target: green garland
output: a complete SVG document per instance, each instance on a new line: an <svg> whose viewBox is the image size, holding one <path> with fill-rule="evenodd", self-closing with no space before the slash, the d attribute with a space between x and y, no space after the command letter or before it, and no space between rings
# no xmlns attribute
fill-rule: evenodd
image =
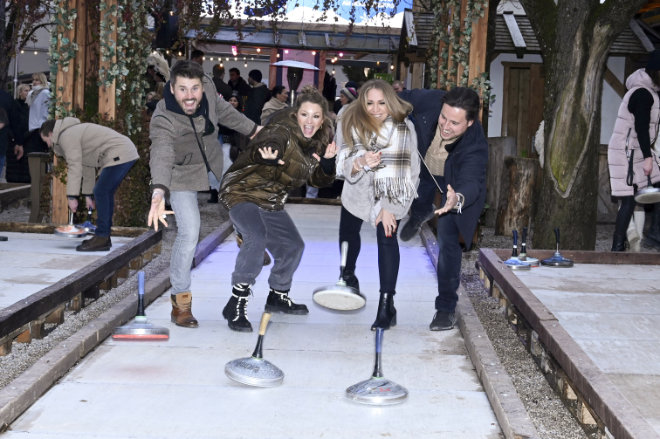
<svg viewBox="0 0 660 439"><path fill-rule="evenodd" d="M66 102L62 101L63 87L55 87L57 73L60 71L67 72L71 66L71 62L75 59L79 49L77 43L64 36L64 32L69 31L74 29L78 13L77 9L69 7L69 0L54 0L54 6L55 13L53 17L54 26L49 47L51 93L52 97L50 101L50 114L58 118L62 118L73 114L72 102Z"/></svg>
<svg viewBox="0 0 660 439"><path fill-rule="evenodd" d="M150 50L150 41L146 29L146 17L148 13L145 2L137 0L118 0L117 4L109 5L106 0L99 0L99 9L101 13L100 28L100 44L101 66L99 70L98 87L108 87L115 83L115 100L117 108L122 108L127 111L116 112L122 115L126 130L125 134L130 135L142 129L141 114L143 108L144 91L146 84L141 74L145 68L145 62Z"/></svg>
<svg viewBox="0 0 660 439"><path fill-rule="evenodd" d="M491 97L491 87L487 73L483 72L469 84L469 58L473 27L473 23L483 17L489 0L433 0L431 10L436 19L431 36L431 42L427 52L427 69L429 73L431 88L448 89L455 85L473 87L479 92L486 104ZM460 19L461 5L462 1L467 1L466 14L462 24ZM460 77L458 77L458 69L460 65L463 70Z"/></svg>

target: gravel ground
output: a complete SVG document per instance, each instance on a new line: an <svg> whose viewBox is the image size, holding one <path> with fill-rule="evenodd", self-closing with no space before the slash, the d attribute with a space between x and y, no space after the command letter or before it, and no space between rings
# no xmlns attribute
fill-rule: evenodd
<svg viewBox="0 0 660 439"><path fill-rule="evenodd" d="M483 288L474 264L478 256L478 249L464 254L462 269L462 282L503 366L508 372L524 406L542 439L572 439L589 438L556 395L506 320L497 300L489 296ZM0 358L0 388L5 386L54 346L97 317L137 288L136 276L133 272L130 278L116 288L105 293L99 300L92 302L73 318L66 318L64 324L57 326L46 338L26 344L14 343L11 354ZM202 218L202 237L206 236L220 223L228 218L226 211L221 207L206 202L209 195L202 193L198 196ZM165 230L161 254L144 268L146 276L162 271L168 265L171 245L175 235L174 227ZM495 236L492 228L482 228L482 235L479 242L480 247L507 248L512 244L509 236ZM26 222L29 217L29 209L22 206L0 211L0 222ZM599 225L597 229L597 251L609 251L613 225ZM645 247L643 251L655 251Z"/></svg>

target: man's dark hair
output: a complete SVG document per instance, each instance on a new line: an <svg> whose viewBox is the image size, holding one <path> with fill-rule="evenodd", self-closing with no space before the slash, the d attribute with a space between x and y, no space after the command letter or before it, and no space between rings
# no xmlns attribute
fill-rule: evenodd
<svg viewBox="0 0 660 439"><path fill-rule="evenodd" d="M57 122L53 119L49 119L44 122L41 126L39 131L42 136L46 137L51 134L54 130L55 122Z"/></svg>
<svg viewBox="0 0 660 439"><path fill-rule="evenodd" d="M191 52L191 59L199 58L204 56L205 55L203 51L196 49Z"/></svg>
<svg viewBox="0 0 660 439"><path fill-rule="evenodd" d="M271 93L271 95L274 97L282 93L286 88L282 85L276 85L272 88Z"/></svg>
<svg viewBox="0 0 660 439"><path fill-rule="evenodd" d="M231 68L230 68L229 72L232 73L232 72L238 74L236 75L240 76L240 70L238 68L234 67L233 67Z"/></svg>
<svg viewBox="0 0 660 439"><path fill-rule="evenodd" d="M212 72L214 77L218 77L219 78L224 76L225 71L224 67L220 64L215 64L213 67Z"/></svg>
<svg viewBox="0 0 660 439"><path fill-rule="evenodd" d="M178 77L186 78L191 79L198 79L203 80L205 75L203 69L201 65L193 61L187 60L182 60L177 62L171 70L170 75L172 85L176 83Z"/></svg>
<svg viewBox="0 0 660 439"><path fill-rule="evenodd" d="M442 103L452 107L460 108L466 111L466 117L467 121L474 121L477 117L480 106L480 99L477 93L472 89L464 87L455 87L444 95Z"/></svg>
<svg viewBox="0 0 660 439"><path fill-rule="evenodd" d="M257 82L261 82L262 78L262 72L256 69L252 69L248 74L249 78L250 78Z"/></svg>

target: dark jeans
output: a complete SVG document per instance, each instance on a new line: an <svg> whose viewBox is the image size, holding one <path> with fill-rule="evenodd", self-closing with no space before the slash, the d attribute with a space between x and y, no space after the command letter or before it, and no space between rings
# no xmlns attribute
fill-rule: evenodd
<svg viewBox="0 0 660 439"><path fill-rule="evenodd" d="M395 293L400 261L400 256L397 235L395 231L390 238L385 236L384 228L381 221L377 227L378 264L379 268L380 288L380 293ZM342 206L340 218L339 237L340 244L345 241L348 242L347 260L345 270L349 273L354 273L361 245L360 232L363 221L350 213Z"/></svg>
<svg viewBox="0 0 660 439"><path fill-rule="evenodd" d="M620 207L617 213L614 235L622 237L625 241L627 234L627 229L629 225L631 219L633 215L636 204L633 196L626 196L624 197L620 197L621 201Z"/></svg>
<svg viewBox="0 0 660 439"><path fill-rule="evenodd" d="M435 301L435 306L436 310L444 312L454 312L458 298L457 291L460 281L460 277L462 257L462 250L459 241L459 231L455 221L455 213L451 212L438 217L437 225L437 240L439 252L437 269L438 291L438 295Z"/></svg>
<svg viewBox="0 0 660 439"><path fill-rule="evenodd" d="M444 184L444 177L438 176L433 177L424 169L420 175L420 181L417 189L418 197L413 200L410 210L410 217L416 219L420 222L432 214L432 212L436 209L433 204L437 190L437 187L433 180L434 177L442 188Z"/></svg>
<svg viewBox="0 0 660 439"><path fill-rule="evenodd" d="M94 197L97 213L97 222L95 235L101 237L109 237L112 224L112 218L114 210L114 195L121 182L137 160L122 164L103 168L97 180L93 190Z"/></svg>
<svg viewBox="0 0 660 439"><path fill-rule="evenodd" d="M266 247L273 256L274 261L268 281L270 287L280 291L285 291L291 288L293 274L299 265L304 249L304 242L288 213L284 210L276 211L271 211L263 209L251 202L243 202L236 205L229 210L229 215L236 231L241 234L243 241L236 259L235 268L232 274L232 284L243 283L253 285L263 266L264 251Z"/></svg>

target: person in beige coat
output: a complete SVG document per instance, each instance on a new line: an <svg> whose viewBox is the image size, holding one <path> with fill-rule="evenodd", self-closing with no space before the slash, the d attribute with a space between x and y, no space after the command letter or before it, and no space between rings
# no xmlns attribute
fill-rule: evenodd
<svg viewBox="0 0 660 439"><path fill-rule="evenodd" d="M40 136L49 147L54 149L55 154L64 157L67 163L67 185L66 190L69 208L75 212L78 207L78 197L81 193L85 195L87 208L97 208L97 225L94 237L84 241L75 249L79 251L107 251L112 247L110 236L114 206L114 195L119 185L139 157L136 147L129 138L107 127L91 123L83 123L78 119L71 116L60 120L48 120L41 125Z"/></svg>

